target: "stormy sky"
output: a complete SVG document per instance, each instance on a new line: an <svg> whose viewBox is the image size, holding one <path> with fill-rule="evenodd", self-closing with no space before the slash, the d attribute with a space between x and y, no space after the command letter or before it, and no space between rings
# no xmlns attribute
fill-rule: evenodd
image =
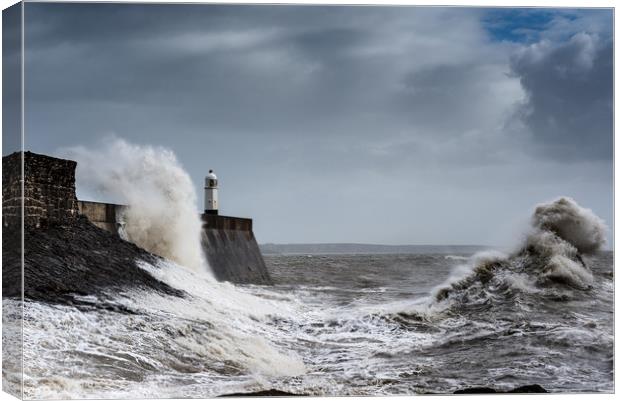
<svg viewBox="0 0 620 401"><path fill-rule="evenodd" d="M25 12L26 150L54 155L70 145L100 146L102 137L114 135L134 143L169 146L190 174L202 200L202 179L210 167L219 175L221 214L252 217L258 242L355 242L393 244L471 244L510 245L518 241L534 205L561 195L571 196L612 225L613 193L612 11L608 9L524 9L301 6L73 4L27 3ZM91 199L93 195L79 192L78 197Z"/></svg>

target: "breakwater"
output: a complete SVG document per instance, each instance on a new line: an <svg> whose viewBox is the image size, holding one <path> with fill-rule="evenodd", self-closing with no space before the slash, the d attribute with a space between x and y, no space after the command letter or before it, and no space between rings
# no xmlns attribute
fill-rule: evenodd
<svg viewBox="0 0 620 401"><path fill-rule="evenodd" d="M217 279L234 283L255 284L271 284L272 281L252 230L252 219L208 214L202 214L203 225L202 246L208 261Z"/></svg>
<svg viewBox="0 0 620 401"><path fill-rule="evenodd" d="M80 200L76 198L75 178L76 162L28 152L24 152L24 225L29 228L41 229L50 226L69 224L81 216L86 217L94 226L121 237L125 226L123 215L126 205ZM252 219L227 216L203 214L202 219L203 225L201 243L208 262L216 278L221 281L249 284L268 284L272 282L252 230ZM3 157L3 227L13 227L21 225L21 166L22 152L18 152Z"/></svg>

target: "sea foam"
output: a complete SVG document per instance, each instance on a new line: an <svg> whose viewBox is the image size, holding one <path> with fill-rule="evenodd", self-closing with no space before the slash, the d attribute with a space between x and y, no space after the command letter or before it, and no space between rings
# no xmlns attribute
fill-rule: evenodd
<svg viewBox="0 0 620 401"><path fill-rule="evenodd" d="M127 205L123 212L122 218L126 223L124 228L127 239L150 252L161 256L198 271L210 271L202 249L201 240L202 223L198 213L196 193L190 177L180 164L171 150L161 147L133 144L116 137L106 137L98 146L88 149L82 146L73 147L66 150L67 155L78 162L76 177L79 188L103 197L114 199Z"/></svg>

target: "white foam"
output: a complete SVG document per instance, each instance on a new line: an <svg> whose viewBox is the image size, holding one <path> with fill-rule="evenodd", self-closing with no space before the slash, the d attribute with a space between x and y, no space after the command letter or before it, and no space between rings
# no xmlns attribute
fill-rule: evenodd
<svg viewBox="0 0 620 401"><path fill-rule="evenodd" d="M431 291L433 300L436 297L437 293L443 289L461 281L469 277L473 274L476 267L484 264L502 262L507 260L508 256L500 251L490 250L485 250L477 253L468 258L466 263L454 267L451 272L449 277L441 284L437 286Z"/></svg>
<svg viewBox="0 0 620 401"><path fill-rule="evenodd" d="M551 278L563 280L581 287L586 287L592 285L593 281L593 276L591 272L585 269L582 265L563 255L558 254L551 257L544 270L543 276Z"/></svg>
<svg viewBox="0 0 620 401"><path fill-rule="evenodd" d="M590 210L582 207L569 197L561 197L553 201L538 205L535 209L532 219L532 230L525 241L525 247L534 251L533 257L542 257L536 262L545 265L540 268L541 277L568 282L578 287L590 287L593 282L592 272L580 261L580 254L589 254L597 252L606 242L605 235L607 228L604 222Z"/></svg>
<svg viewBox="0 0 620 401"><path fill-rule="evenodd" d="M151 252L198 271L208 269L200 242L202 225L198 212L197 197L191 180L180 164L171 150L161 147L132 144L120 138L107 137L95 148L89 149L79 146L66 149L65 153L78 162L76 175L78 188L96 193L105 198L113 198L129 206L123 210L123 219L126 223L124 233L130 241Z"/></svg>
<svg viewBox="0 0 620 401"><path fill-rule="evenodd" d="M536 207L532 219L532 225L536 228L552 232L571 244L581 253L592 253L597 251L606 243L605 234L607 228L603 220L594 214L592 210L582 207L575 201L568 197L561 197L551 202L541 204Z"/></svg>
<svg viewBox="0 0 620 401"><path fill-rule="evenodd" d="M41 303L28 303L24 328L26 343L27 397L42 398L74 397L87 398L107 398L132 394L137 397L160 398L162 390L175 383L166 394L177 398L184 395L203 396L220 392L225 381L220 371L226 370L227 381L238 383L245 382L259 384L274 378L302 375L306 370L302 359L289 349L281 347L277 343L290 342L283 332L268 323L272 315L288 316L286 307L279 301L261 299L231 286L211 281L206 276L170 262L163 262L158 268L141 261L140 266L157 275L163 281L187 292L184 298L180 298L143 290L132 290L116 296L113 302L138 313L134 315L113 313L99 309L83 312L68 306L54 306ZM180 383L193 380L199 374L201 383L212 389L212 393L198 386L188 393ZM133 373L142 377L133 385L124 381L125 376L132 377ZM109 302L91 297L80 297L84 301L95 304ZM100 363L110 364L105 377L101 377ZM72 373L73 366L89 367ZM65 367L62 361L75 361ZM128 373L118 372L114 369L125 369ZM152 382L151 388L144 382Z"/></svg>

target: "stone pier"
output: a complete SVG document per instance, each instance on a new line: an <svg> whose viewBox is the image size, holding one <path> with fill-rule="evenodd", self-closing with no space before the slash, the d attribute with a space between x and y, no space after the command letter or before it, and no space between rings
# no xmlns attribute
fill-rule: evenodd
<svg viewBox="0 0 620 401"><path fill-rule="evenodd" d="M28 152L24 152L24 226L31 228L45 229L51 226L69 224L81 215L87 217L90 222L99 228L118 235L119 227L124 223L120 219L124 205L78 200L76 196L75 179L76 162ZM203 214L201 218L203 223L202 244L205 255L217 280L243 284L271 284L272 280L267 269L252 230L252 219L226 216ZM21 223L21 151L3 157L3 200L2 219L4 227L18 227Z"/></svg>

